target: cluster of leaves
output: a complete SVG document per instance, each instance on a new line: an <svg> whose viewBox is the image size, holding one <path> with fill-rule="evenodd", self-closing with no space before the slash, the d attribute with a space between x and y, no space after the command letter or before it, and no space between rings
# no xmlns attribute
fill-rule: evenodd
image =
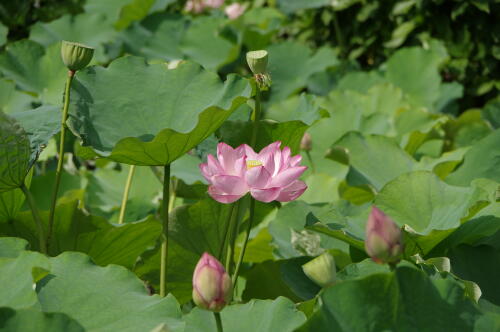
<svg viewBox="0 0 500 332"><path fill-rule="evenodd" d="M429 38L423 47L401 48L370 71L359 71L340 60L334 47L310 47L295 39L281 39L287 11L282 4L302 1L278 1L278 9L256 5L233 22L217 10L196 16L173 13L183 6L164 1L87 0L82 13L31 26L29 39L8 43L0 55L0 217L0 331L149 331L161 327L170 331L217 331L212 313L191 307L191 276L197 261L204 251L218 255L231 208L207 197L207 185L197 167L221 140L233 146L248 142L251 136L252 86L248 79L230 72L246 75L242 55L245 49L266 48L269 52L269 67L273 85L264 95L265 119L260 122L258 148L277 140L303 156L310 169L303 176L309 188L296 202L284 204L256 204L256 217L234 303L221 312L224 331L369 331L392 330L417 331L498 331L500 324L500 298L496 283L500 275L500 149L500 102L492 101L483 108L466 110L457 116L463 86L443 79L440 72L450 56L444 43ZM43 226L47 224L56 158L62 93L67 72L59 55L61 39L76 40L96 47L94 66L77 73L72 87L69 124L75 137L70 144L57 204L54 234L48 257L38 253L37 227L18 187L27 184L41 212ZM371 205L375 204L403 228L405 246L404 261L393 271L368 259L364 251L365 225ZM168 296L148 295L159 289L161 224L157 216L161 195L161 166L170 163L175 185L169 244ZM300 266L326 250L334 255L338 271L337 284L322 290L306 277ZM137 165L123 226L116 224L129 165ZM306 131L312 136L312 151L300 151L300 141ZM244 203L238 216L242 231L249 216Z"/></svg>
<svg viewBox="0 0 500 332"><path fill-rule="evenodd" d="M377 1L349 0L331 1L327 0L309 1L278 1L277 5L284 11L293 14L287 33L301 40L318 45L330 44L337 47L341 54L350 59L357 59L364 68L372 68L381 64L400 47L427 44L430 38L440 39L445 46L450 57L441 69L442 78L448 82L458 82L464 86L465 94L462 103L464 109L480 105L497 96L500 86L499 82L500 70L498 63L500 56L500 2L495 0L477 1L410 0L400 1Z"/></svg>

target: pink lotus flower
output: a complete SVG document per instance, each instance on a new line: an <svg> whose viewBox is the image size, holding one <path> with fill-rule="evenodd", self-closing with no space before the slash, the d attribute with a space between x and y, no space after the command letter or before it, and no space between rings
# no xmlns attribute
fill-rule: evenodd
<svg viewBox="0 0 500 332"><path fill-rule="evenodd" d="M307 189L306 184L298 179L307 168L299 165L302 157L298 155L292 157L290 147L285 147L282 151L280 148L281 142L277 141L269 145L257 153L249 146L244 144L235 149L224 143L219 143L217 149L217 159L211 155L208 156L208 162L200 165L201 172L210 184L208 192L211 197L222 203L231 203L237 200L249 192L257 200L264 202L270 202L274 200L283 202L295 200Z"/></svg>
<svg viewBox="0 0 500 332"><path fill-rule="evenodd" d="M369 256L377 263L398 263L403 252L403 248L401 232L399 228L390 217L386 215L379 209L375 206L373 206L366 226L366 232L365 249Z"/></svg>
<svg viewBox="0 0 500 332"><path fill-rule="evenodd" d="M185 9L186 11L191 12L198 14L204 11L205 7L204 2L201 0L189 0L186 2Z"/></svg>
<svg viewBox="0 0 500 332"><path fill-rule="evenodd" d="M214 8L218 8L222 6L224 2L224 0L204 0L206 7Z"/></svg>
<svg viewBox="0 0 500 332"><path fill-rule="evenodd" d="M191 12L198 14L204 11L205 9L210 8L218 8L222 6L224 2L224 0L189 0L186 2L185 9L186 11Z"/></svg>
<svg viewBox="0 0 500 332"><path fill-rule="evenodd" d="M232 284L231 279L220 262L216 258L205 252L200 259L196 266L193 276L193 300L197 306L208 310L219 311L231 300Z"/></svg>
<svg viewBox="0 0 500 332"><path fill-rule="evenodd" d="M233 20L237 18L242 15L245 11L247 6L247 4L242 5L238 3L233 3L225 8L225 12L229 19Z"/></svg>

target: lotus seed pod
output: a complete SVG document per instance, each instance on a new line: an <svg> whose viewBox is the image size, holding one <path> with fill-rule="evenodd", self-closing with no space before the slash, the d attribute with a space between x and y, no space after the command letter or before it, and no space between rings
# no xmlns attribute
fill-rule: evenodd
<svg viewBox="0 0 500 332"><path fill-rule="evenodd" d="M232 288L232 284L231 279L220 262L208 253L204 253L196 266L193 276L193 293L192 291L193 300L197 306L209 310L218 312L224 308L229 302L231 298Z"/></svg>
<svg viewBox="0 0 500 332"><path fill-rule="evenodd" d="M381 264L386 263L394 264L400 261L403 252L403 248L401 231L391 218L386 215L380 210L377 207L373 206L366 226L366 232L365 249L369 256L376 262Z"/></svg>
<svg viewBox="0 0 500 332"><path fill-rule="evenodd" d="M94 49L90 47L77 43L65 41L62 41L61 52L62 59L67 68L72 71L76 71L80 70L84 68L89 64L93 57Z"/></svg>
<svg viewBox="0 0 500 332"><path fill-rule="evenodd" d="M254 75L261 74L266 74L267 72L268 56L268 52L264 50L259 50L257 51L252 51L247 53L246 56L247 62L249 67Z"/></svg>
<svg viewBox="0 0 500 332"><path fill-rule="evenodd" d="M325 252L302 266L304 273L313 281L320 286L324 288L329 286L335 283L336 279L336 270L334 258L329 252Z"/></svg>

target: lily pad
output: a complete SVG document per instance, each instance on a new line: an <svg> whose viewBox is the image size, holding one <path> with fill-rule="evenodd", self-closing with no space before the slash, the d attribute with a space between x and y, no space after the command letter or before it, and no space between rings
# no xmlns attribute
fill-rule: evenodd
<svg viewBox="0 0 500 332"><path fill-rule="evenodd" d="M167 165L181 156L214 132L233 111L250 97L251 87L247 80L235 75L229 75L225 83L221 82L215 73L206 71L196 64L187 62L174 69L168 69L165 64L147 65L142 58L126 57L112 62L108 68L93 67L80 72L72 87L73 91L70 109L70 121L73 131L82 138L84 145L88 145L101 155L119 162L138 165Z"/></svg>

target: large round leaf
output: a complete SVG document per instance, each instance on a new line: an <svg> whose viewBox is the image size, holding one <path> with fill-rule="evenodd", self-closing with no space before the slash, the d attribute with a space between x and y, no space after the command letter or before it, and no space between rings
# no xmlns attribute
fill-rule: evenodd
<svg viewBox="0 0 500 332"><path fill-rule="evenodd" d="M185 63L174 69L168 69L165 64L147 65L142 58L126 57L113 62L108 68L93 67L81 72L74 83L70 110L72 128L82 139L85 145L89 145L102 155L119 162L140 165L166 165L177 159L215 131L230 114L250 97L251 87L247 80L235 75L230 75L225 83L221 82L216 74L205 70L193 63Z"/></svg>
<svg viewBox="0 0 500 332"><path fill-rule="evenodd" d="M61 59L60 52L60 44L55 44L46 49L38 43L28 40L23 40L8 45L5 51L0 56L0 72L8 78L14 80L21 90L36 93L43 102L47 102L56 105L61 103L61 97L64 87L64 82L67 76L67 70Z"/></svg>
<svg viewBox="0 0 500 332"><path fill-rule="evenodd" d="M403 174L387 184L376 197L375 204L391 217L400 226L405 225L405 229L412 240L406 242L407 252L411 254L418 252L426 255L432 248L449 235L452 231L460 226L462 218L466 217L471 207L479 200L479 191L475 188L468 188L449 186L432 173L423 171L409 173Z"/></svg>
<svg viewBox="0 0 500 332"><path fill-rule="evenodd" d="M285 332L293 331L305 321L304 314L296 309L294 305L289 299L283 297L279 297L274 300L253 300L248 303L228 306L221 313L223 329L229 332L237 331L242 332L258 331L261 332L272 332L276 331ZM213 332L217 331L213 313L205 310L201 310L196 308L189 314L185 316L186 324L185 332L196 332L200 331Z"/></svg>
<svg viewBox="0 0 500 332"><path fill-rule="evenodd" d="M465 297L463 289L458 282L449 279L443 280L431 280L422 272L410 267L399 267L395 273L373 274L363 279L345 281L326 289L321 296L322 302L321 307L300 330L317 332L326 331L451 331L473 331L474 321L480 316L479 310Z"/></svg>
<svg viewBox="0 0 500 332"><path fill-rule="evenodd" d="M24 309L14 310L10 308L0 308L0 330L4 332L83 332L85 331L80 324L65 314L57 313L46 313L33 309Z"/></svg>
<svg viewBox="0 0 500 332"><path fill-rule="evenodd" d="M30 165L30 142L26 133L20 125L13 119L1 112L0 113L0 193L20 187L23 183Z"/></svg>
<svg viewBox="0 0 500 332"><path fill-rule="evenodd" d="M129 271L122 267L111 265L104 268L99 267L92 263L88 256L79 253L67 252L51 259L51 274L41 281L38 292L38 299L44 312L62 312L74 318L88 331L149 331L160 324L165 323L171 331L182 330L181 313L174 297L161 298L157 295L149 296L143 284Z"/></svg>

